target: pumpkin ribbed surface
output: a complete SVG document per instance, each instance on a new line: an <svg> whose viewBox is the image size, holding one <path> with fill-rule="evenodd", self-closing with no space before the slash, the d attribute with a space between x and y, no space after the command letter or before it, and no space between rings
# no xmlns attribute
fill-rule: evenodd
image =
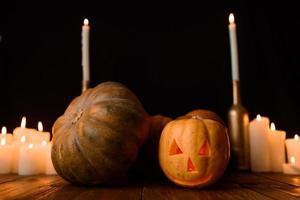
<svg viewBox="0 0 300 200"><path fill-rule="evenodd" d="M63 115L57 119L53 126L53 136L52 161L57 172L61 176L65 179L73 183L90 185L93 184L98 184L110 181L125 174L136 158L138 153L139 148L144 142L148 135L150 121L150 117L145 111L142 105L134 93L122 84L115 82L105 82L95 87L86 91L80 96L75 98L70 104Z"/></svg>

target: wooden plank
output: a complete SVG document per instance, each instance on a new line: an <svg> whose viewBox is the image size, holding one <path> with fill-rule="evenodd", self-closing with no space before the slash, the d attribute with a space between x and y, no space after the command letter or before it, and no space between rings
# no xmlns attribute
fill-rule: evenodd
<svg viewBox="0 0 300 200"><path fill-rule="evenodd" d="M0 188L0 197L4 199L35 199L40 195L54 188L57 188L62 186L63 185L67 184L63 179L58 176L52 176L41 175L37 176L20 176L16 179L7 182L1 183Z"/></svg>
<svg viewBox="0 0 300 200"><path fill-rule="evenodd" d="M207 200L224 200L228 199L232 200L233 199L242 200L246 199L251 200L268 200L273 199L261 194L256 192L249 189L240 187L238 184L229 183L226 179L222 179L213 186L201 189L189 189L178 186L168 181L162 181L146 182L142 195L142 199L147 200L177 200L181 199L192 200L196 199Z"/></svg>
<svg viewBox="0 0 300 200"><path fill-rule="evenodd" d="M0 184L3 183L15 180L19 178L19 175L15 174L1 174L0 177Z"/></svg>
<svg viewBox="0 0 300 200"><path fill-rule="evenodd" d="M299 199L299 195L298 188L294 186L274 180L266 178L266 177L252 173L242 173L236 172L234 173L228 173L227 175L228 179L232 182L238 183L241 187L244 187L252 190L274 199L282 200L283 199Z"/></svg>
<svg viewBox="0 0 300 200"><path fill-rule="evenodd" d="M141 179L126 180L105 186L89 187L81 187L70 184L58 176L45 176L47 175L34 176L0 175L0 195L1 199L73 199L81 200L82 199L131 199L135 200L140 199L144 199L148 200L153 199L157 200L164 199L201 199L205 200L210 199L278 199L299 199L300 195L300 187L297 186L297 182L293 182L291 178L300 178L298 177L283 176L280 174L263 174L236 172L227 172L222 179L212 186L201 189L188 189L177 186L169 181L165 178L154 179L143 182Z"/></svg>
<svg viewBox="0 0 300 200"><path fill-rule="evenodd" d="M289 184L295 186L300 187L300 175L287 175L280 173L256 173L257 176L261 176L277 181Z"/></svg>
<svg viewBox="0 0 300 200"><path fill-rule="evenodd" d="M141 199L141 190L143 189L136 187L126 187L128 186L113 188L99 187L80 187L72 185L67 185L54 192L48 193L44 195L37 199L53 200L51 199L59 200L74 199L78 200L97 199L104 199L115 200L120 199L129 200L127 199L137 200Z"/></svg>
<svg viewBox="0 0 300 200"><path fill-rule="evenodd" d="M121 182L103 186L92 186L88 187L72 185L73 184L67 184L56 190L50 191L41 195L36 199L43 200L64 200L69 199L80 200L95 199L124 200L140 200L141 198L142 187L143 187L141 182L137 182L134 180L130 180L125 183Z"/></svg>

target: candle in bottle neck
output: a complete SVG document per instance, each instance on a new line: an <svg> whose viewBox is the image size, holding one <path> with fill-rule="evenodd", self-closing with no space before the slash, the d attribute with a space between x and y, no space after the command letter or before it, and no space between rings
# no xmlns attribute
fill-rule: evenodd
<svg viewBox="0 0 300 200"><path fill-rule="evenodd" d="M89 21L88 19L84 19L84 22L82 28L82 60L83 78L83 82L91 80L90 79L90 71L89 66L90 68L89 53L89 40L90 30Z"/></svg>
<svg viewBox="0 0 300 200"><path fill-rule="evenodd" d="M229 27L230 46L231 58L232 76L232 80L235 81L239 81L239 77L238 60L238 52L237 41L236 30L236 26L234 18L234 15L231 13L229 16L229 24L228 29Z"/></svg>

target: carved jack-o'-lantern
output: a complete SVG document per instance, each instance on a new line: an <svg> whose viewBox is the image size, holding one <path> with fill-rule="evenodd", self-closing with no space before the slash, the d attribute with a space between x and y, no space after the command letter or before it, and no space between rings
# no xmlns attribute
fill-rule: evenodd
<svg viewBox="0 0 300 200"><path fill-rule="evenodd" d="M194 112L171 122L169 122L163 131L160 139L159 150L159 160L161 168L167 177L176 184L187 187L203 187L211 184L217 180L223 173L229 161L229 141L227 131L227 129L224 124L216 114L211 111L212 115L207 116L204 112L198 110L198 112Z"/></svg>

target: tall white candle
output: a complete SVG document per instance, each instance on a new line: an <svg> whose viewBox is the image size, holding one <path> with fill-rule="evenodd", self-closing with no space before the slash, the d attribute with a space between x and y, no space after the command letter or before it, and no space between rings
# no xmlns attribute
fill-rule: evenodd
<svg viewBox="0 0 300 200"><path fill-rule="evenodd" d="M275 125L276 124L272 123L271 124L269 135L269 150L270 154L271 170L273 172L282 172L282 168L284 162L285 164L285 148L284 143L285 145L286 132L281 130L276 130Z"/></svg>
<svg viewBox="0 0 300 200"><path fill-rule="evenodd" d="M235 81L239 81L239 76L238 59L238 51L237 42L236 29L236 25L234 21L234 15L231 13L229 16L229 27L228 25L229 30L230 42L231 58L232 76L232 80Z"/></svg>
<svg viewBox="0 0 300 200"><path fill-rule="evenodd" d="M269 118L265 117L261 117L260 115L257 115L256 119L252 120L249 125L249 134L250 150L251 166L251 170L255 172L269 172L270 170L270 165L269 144L269 136L268 138L269 130Z"/></svg>
<svg viewBox="0 0 300 200"><path fill-rule="evenodd" d="M84 19L84 22L82 28L82 60L83 78L83 82L91 80L90 79L90 69L89 50L89 42L90 28L88 19Z"/></svg>
<svg viewBox="0 0 300 200"><path fill-rule="evenodd" d="M286 139L285 143L286 145L287 153L287 157L290 158L293 156L295 157L295 160L300 161L300 142L299 138L297 134L295 134L294 138L292 138Z"/></svg>

